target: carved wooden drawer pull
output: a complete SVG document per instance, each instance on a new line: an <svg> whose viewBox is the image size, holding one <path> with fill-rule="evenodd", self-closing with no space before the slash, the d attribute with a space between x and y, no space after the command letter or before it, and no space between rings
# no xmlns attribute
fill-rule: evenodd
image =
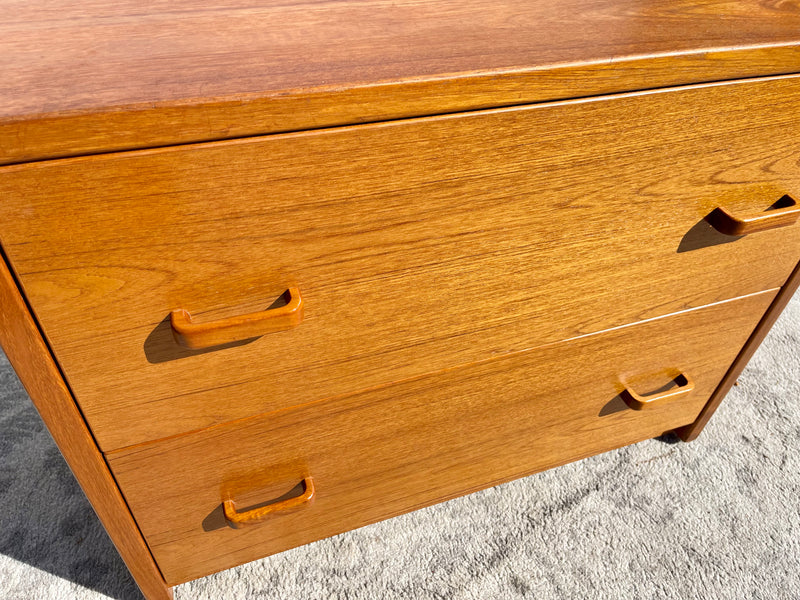
<svg viewBox="0 0 800 600"><path fill-rule="evenodd" d="M310 503L314 496L315 490L313 479L309 476L303 479L304 492L301 495L253 509L240 512L237 512L236 506L234 500L228 499L223 502L223 511L226 522L233 528L240 528L247 525L257 523L264 520L275 513L284 512Z"/></svg>
<svg viewBox="0 0 800 600"><path fill-rule="evenodd" d="M687 396L694 388L694 383L687 375L681 374L675 380L680 386L664 391L644 396L638 394L629 387L626 387L621 394L623 400L632 410L645 410L657 407L669 402Z"/></svg>
<svg viewBox="0 0 800 600"><path fill-rule="evenodd" d="M794 199L786 195L770 210L748 216L735 216L722 206L717 208L705 219L720 233L733 236L740 236L762 231L788 226L794 224L800 216L800 209Z"/></svg>
<svg viewBox="0 0 800 600"><path fill-rule="evenodd" d="M288 297L285 305L275 308L205 323L194 323L189 312L183 309L173 310L170 317L174 339L181 345L190 349L201 349L257 337L269 333L281 331L295 327L302 321L303 311L302 297L298 288L292 287L287 290Z"/></svg>

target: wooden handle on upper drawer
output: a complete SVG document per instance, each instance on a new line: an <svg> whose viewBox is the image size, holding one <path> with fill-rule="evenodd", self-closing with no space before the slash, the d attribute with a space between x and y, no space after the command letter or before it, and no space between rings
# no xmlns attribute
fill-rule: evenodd
<svg viewBox="0 0 800 600"><path fill-rule="evenodd" d="M694 383L687 375L681 374L676 379L680 386L665 391L644 396L639 395L629 387L626 387L621 394L623 400L632 410L645 410L657 407L669 402L685 396L692 392L694 388Z"/></svg>
<svg viewBox="0 0 800 600"><path fill-rule="evenodd" d="M276 308L205 323L194 323L188 311L181 309L172 311L170 318L173 335L177 343L189 349L202 349L257 337L273 332L281 331L295 327L303 320L303 302L299 289L293 286L285 293L289 295L286 305Z"/></svg>
<svg viewBox="0 0 800 600"><path fill-rule="evenodd" d="M267 505L262 507L240 512L237 511L234 501L229 499L223 502L223 511L226 522L233 528L240 528L246 525L256 523L264 520L275 513L284 512L310 503L314 497L315 491L313 480L310 476L303 478L304 491L301 495Z"/></svg>
<svg viewBox="0 0 800 600"><path fill-rule="evenodd" d="M735 216L722 206L717 208L705 219L718 231L726 235L737 236L788 226L794 224L800 216L800 209L794 199L787 195L777 202L773 209L748 216Z"/></svg>

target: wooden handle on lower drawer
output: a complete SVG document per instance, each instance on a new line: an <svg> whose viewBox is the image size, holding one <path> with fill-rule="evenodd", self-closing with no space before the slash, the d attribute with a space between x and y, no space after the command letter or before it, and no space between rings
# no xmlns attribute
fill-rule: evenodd
<svg viewBox="0 0 800 600"><path fill-rule="evenodd" d="M260 522L277 513L288 511L310 503L315 494L315 490L313 479L309 476L303 479L304 492L298 496L249 510L238 512L234 501L230 499L223 501L223 511L226 522L233 528L240 528L247 525Z"/></svg>
<svg viewBox="0 0 800 600"><path fill-rule="evenodd" d="M669 402L685 396L692 392L694 388L694 383L687 375L681 374L675 379L679 384L679 386L666 391L643 396L638 394L629 387L626 386L621 395L624 402L633 410L645 410L657 407Z"/></svg>
<svg viewBox="0 0 800 600"><path fill-rule="evenodd" d="M202 349L262 336L268 333L286 330L297 326L303 319L303 303L299 288L293 287L284 292L288 295L287 303L280 307L205 323L194 323L188 310L180 309L172 311L170 318L173 336L177 343L189 349Z"/></svg>
<svg viewBox="0 0 800 600"><path fill-rule="evenodd" d="M723 207L718 207L705 218L709 224L722 234L733 236L740 236L762 231L788 226L794 224L800 216L800 209L794 199L787 195L781 198L770 210L748 216L736 216Z"/></svg>

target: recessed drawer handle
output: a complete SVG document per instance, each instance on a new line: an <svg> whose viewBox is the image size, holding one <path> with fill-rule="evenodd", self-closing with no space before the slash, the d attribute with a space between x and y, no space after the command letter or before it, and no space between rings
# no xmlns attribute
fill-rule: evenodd
<svg viewBox="0 0 800 600"><path fill-rule="evenodd" d="M786 195L777 202L772 209L754 215L741 217L733 215L726 209L722 207L717 208L705 219L718 231L726 235L735 236L740 236L762 231L793 225L800 216L800 209L794 199Z"/></svg>
<svg viewBox="0 0 800 600"><path fill-rule="evenodd" d="M621 394L623 400L632 410L645 410L657 407L663 404L683 397L691 393L694 388L694 383L687 375L681 374L675 380L680 386L665 391L643 396L638 394L629 387L626 387Z"/></svg>
<svg viewBox="0 0 800 600"><path fill-rule="evenodd" d="M286 305L275 308L206 323L194 323L189 312L183 309L177 309L171 312L170 318L173 335L177 343L189 349L202 349L257 337L269 333L281 331L295 327L302 321L303 311L302 297L298 288L292 287L285 292L288 296Z"/></svg>
<svg viewBox="0 0 800 600"><path fill-rule="evenodd" d="M301 495L264 506L241 512L237 512L234 501L229 499L223 502L223 511L226 522L233 528L240 528L249 524L253 524L264 520L275 513L283 512L306 505L314 498L315 490L313 480L310 476L303 479L304 492Z"/></svg>

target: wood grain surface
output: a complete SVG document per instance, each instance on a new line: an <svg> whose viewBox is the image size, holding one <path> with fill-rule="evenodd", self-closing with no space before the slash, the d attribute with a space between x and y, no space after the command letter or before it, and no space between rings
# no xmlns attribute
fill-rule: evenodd
<svg viewBox="0 0 800 600"><path fill-rule="evenodd" d="M173 597L151 555L106 463L84 421L52 358L4 261L0 257L0 344L70 468L139 587L147 600L169 600ZM28 525L20 522L18 526L24 529Z"/></svg>
<svg viewBox="0 0 800 600"><path fill-rule="evenodd" d="M109 463L169 583L177 583L531 473L654 436L693 421L778 291L772 290L749 297L468 366L305 407L271 414L109 454ZM244 507L302 494L301 481L311 475L315 484L314 502L239 530L225 525L222 503L231 498ZM629 385L647 392L667 388L682 371L697 384L692 393L646 411L630 411L619 394Z"/></svg>
<svg viewBox="0 0 800 600"><path fill-rule="evenodd" d="M652 0L645 2L630 0L444 0L430 3L411 0L268 1L228 0L211 4L188 0L154 3L59 0L32 3L18 0L0 2L0 163L217 139L684 84L800 71L800 8L796 0Z"/></svg>
<svg viewBox="0 0 800 600"><path fill-rule="evenodd" d="M787 193L799 198L800 77L792 77L426 119L0 168L0 238L103 450L109 450L434 371L782 285L800 257L800 232L793 226L736 238L716 233L703 218L720 205L743 215L764 210ZM171 310L185 309L202 322L264 310L291 285L301 289L305 305L304 322L294 329L211 351L191 352L176 346L168 323Z"/></svg>

